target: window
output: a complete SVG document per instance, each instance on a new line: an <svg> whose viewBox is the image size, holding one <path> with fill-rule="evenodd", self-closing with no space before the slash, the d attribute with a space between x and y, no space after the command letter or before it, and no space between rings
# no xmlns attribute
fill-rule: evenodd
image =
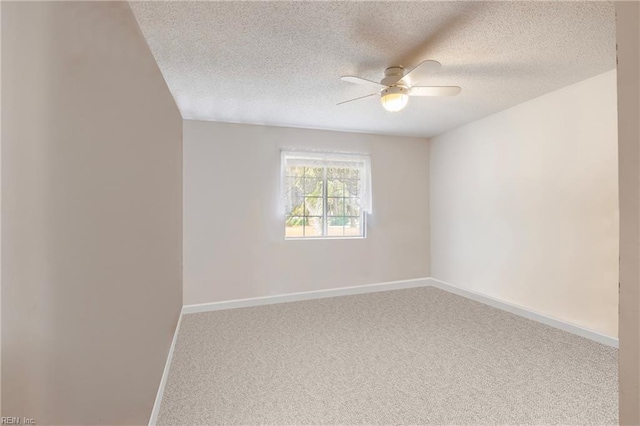
<svg viewBox="0 0 640 426"><path fill-rule="evenodd" d="M366 155L282 151L282 173L285 210L285 238L324 238L365 237L365 218L367 213L371 214L370 161Z"/></svg>

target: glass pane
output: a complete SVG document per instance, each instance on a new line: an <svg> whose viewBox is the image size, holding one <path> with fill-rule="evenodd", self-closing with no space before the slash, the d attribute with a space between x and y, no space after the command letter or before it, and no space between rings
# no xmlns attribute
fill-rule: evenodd
<svg viewBox="0 0 640 426"><path fill-rule="evenodd" d="M336 179L327 179L327 195L328 197L332 197L343 196L344 192L344 183L342 180Z"/></svg>
<svg viewBox="0 0 640 426"><path fill-rule="evenodd" d="M345 180L345 196L350 197L357 196L359 191L359 181L356 179L349 179Z"/></svg>
<svg viewBox="0 0 640 426"><path fill-rule="evenodd" d="M328 221L329 224L327 228L328 236L334 236L332 237L340 236L344 236L344 227L342 224L332 225L332 223L336 223L335 219L343 219L341 218L329 218Z"/></svg>
<svg viewBox="0 0 640 426"><path fill-rule="evenodd" d="M324 201L322 197L317 197L304 197L305 203L305 209L304 216L323 216L323 205Z"/></svg>
<svg viewBox="0 0 640 426"><path fill-rule="evenodd" d="M323 184L322 179L310 178L306 177L304 180L304 191L305 195L318 196L323 196L323 190L322 188Z"/></svg>
<svg viewBox="0 0 640 426"><path fill-rule="evenodd" d="M346 177L352 179L358 180L359 178L359 170L356 168L352 168L350 169L349 169L347 174Z"/></svg>
<svg viewBox="0 0 640 426"><path fill-rule="evenodd" d="M294 213L294 212L298 206L301 210L302 208L301 206L303 202L303 193L301 188L295 185L295 178L287 178L286 187L286 197L290 202L287 206L288 211L286 213L289 215L293 215L300 214L302 213Z"/></svg>
<svg viewBox="0 0 640 426"><path fill-rule="evenodd" d="M321 217L307 217L307 223L304 229L304 233L305 237L317 237L322 236L323 228L323 221Z"/></svg>
<svg viewBox="0 0 640 426"><path fill-rule="evenodd" d="M305 222L306 218L300 217L288 217L285 222L285 237L291 238L298 237L303 237L303 226Z"/></svg>
<svg viewBox="0 0 640 426"><path fill-rule="evenodd" d="M290 238L317 237L321 237L323 229L323 221L322 217L307 217L289 216L285 222L285 237Z"/></svg>
<svg viewBox="0 0 640 426"><path fill-rule="evenodd" d="M298 178L289 176L287 176L285 182L285 186L287 190L298 187L299 186L297 182Z"/></svg>
<svg viewBox="0 0 640 426"><path fill-rule="evenodd" d="M330 179L339 179L347 177L348 169L344 168L341 168L331 167L327 169L327 178Z"/></svg>
<svg viewBox="0 0 640 426"><path fill-rule="evenodd" d="M311 178L322 179L323 177L323 167L305 167L304 172L304 176L307 178Z"/></svg>
<svg viewBox="0 0 640 426"><path fill-rule="evenodd" d="M336 198L332 197L327 199L327 216L344 216L344 198Z"/></svg>
<svg viewBox="0 0 640 426"><path fill-rule="evenodd" d="M304 199L305 198L300 195L293 197L293 202L291 206L290 211L287 211L286 214L292 216L303 216L307 215L306 212L304 203Z"/></svg>
<svg viewBox="0 0 640 426"><path fill-rule="evenodd" d="M344 231L344 236L362 236L361 222L361 218L359 217L357 218L346 218L347 220L345 224Z"/></svg>
<svg viewBox="0 0 640 426"><path fill-rule="evenodd" d="M337 216L335 217L329 217L327 218L329 227L330 226L344 226L346 222L347 224L349 219L350 218L343 216Z"/></svg>
<svg viewBox="0 0 640 426"><path fill-rule="evenodd" d="M360 216L360 208L358 204L358 199L356 198L346 198L344 202L344 215L347 216Z"/></svg>
<svg viewBox="0 0 640 426"><path fill-rule="evenodd" d="M287 176L294 177L300 177L304 175L304 167L287 167Z"/></svg>

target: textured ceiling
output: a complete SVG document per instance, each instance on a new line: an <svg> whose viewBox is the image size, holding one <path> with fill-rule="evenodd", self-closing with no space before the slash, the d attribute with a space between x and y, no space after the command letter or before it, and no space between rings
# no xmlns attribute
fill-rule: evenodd
<svg viewBox="0 0 640 426"><path fill-rule="evenodd" d="M134 13L184 118L229 122L329 129L430 137L581 80L615 68L615 18L612 3L606 2L457 2L130 2ZM420 83L427 85L459 85L463 93L453 98L411 98L408 106L399 113L385 112L375 97L338 106L338 102L372 93L368 88L340 81L340 76L349 74L379 81L386 67L399 64L409 68L425 59L433 59L443 63L442 71Z"/></svg>

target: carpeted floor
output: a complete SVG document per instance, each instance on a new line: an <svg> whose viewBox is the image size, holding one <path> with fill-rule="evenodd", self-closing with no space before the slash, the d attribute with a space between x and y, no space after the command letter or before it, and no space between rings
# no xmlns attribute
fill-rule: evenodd
<svg viewBox="0 0 640 426"><path fill-rule="evenodd" d="M545 424L582 425L617 425L618 409L617 376L617 350L431 287L426 287L187 315L183 317L158 420L161 425L283 424L292 425L315 424L540 425Z"/></svg>

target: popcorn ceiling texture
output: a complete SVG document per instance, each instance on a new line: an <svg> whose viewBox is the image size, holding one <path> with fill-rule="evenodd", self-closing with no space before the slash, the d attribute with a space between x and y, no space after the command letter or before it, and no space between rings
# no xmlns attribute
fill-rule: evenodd
<svg viewBox="0 0 640 426"><path fill-rule="evenodd" d="M417 288L187 315L183 317L159 414L158 425L350 424L495 425L618 425L617 349L612 348L434 288Z"/></svg>
<svg viewBox="0 0 640 426"><path fill-rule="evenodd" d="M430 137L560 88L615 68L615 19L613 5L609 2L266 2L131 2L132 9L184 117L194 119ZM384 111L376 97L338 106L338 102L372 93L368 88L340 81L340 75L353 74L380 82L386 67L399 64L409 68L425 59L439 60L444 66L440 72L422 83L426 85L460 85L464 91L454 98L412 98L404 111L395 114Z"/></svg>

